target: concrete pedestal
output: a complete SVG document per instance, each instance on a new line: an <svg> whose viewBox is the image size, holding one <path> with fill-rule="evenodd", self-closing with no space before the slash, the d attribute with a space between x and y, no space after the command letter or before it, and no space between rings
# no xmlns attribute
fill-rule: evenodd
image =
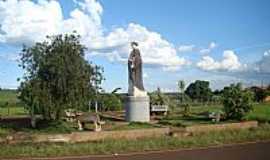
<svg viewBox="0 0 270 160"><path fill-rule="evenodd" d="M141 97L127 96L125 99L125 117L126 121L131 122L149 122L150 120L150 101L149 96Z"/></svg>

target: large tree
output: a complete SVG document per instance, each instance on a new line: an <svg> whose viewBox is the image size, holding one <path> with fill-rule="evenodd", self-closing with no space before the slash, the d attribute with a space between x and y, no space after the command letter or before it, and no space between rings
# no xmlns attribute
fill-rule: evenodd
<svg viewBox="0 0 270 160"><path fill-rule="evenodd" d="M207 81L196 80L195 82L190 84L187 88L185 92L189 97L193 100L204 102L210 100L212 95L212 94L211 90L209 86L210 86L210 83Z"/></svg>
<svg viewBox="0 0 270 160"><path fill-rule="evenodd" d="M223 103L225 112L228 119L233 119L242 120L243 117L249 112L253 109L253 103L254 95L251 91L247 90L245 90L242 88L240 83L237 84L233 84L228 87L225 87L223 93Z"/></svg>
<svg viewBox="0 0 270 160"><path fill-rule="evenodd" d="M250 90L254 93L255 97L255 99L257 102L261 102L265 100L264 99L268 96L269 92L268 90L261 87L253 86L248 89Z"/></svg>
<svg viewBox="0 0 270 160"><path fill-rule="evenodd" d="M100 67L96 67L84 59L84 53L86 48L80 43L80 36L73 34L59 35L48 37L43 43L37 43L31 47L24 47L21 53L20 66L24 69L25 73L21 80L21 84L19 88L20 94L19 98L26 104L32 116L37 113L42 114L45 119L52 120L56 120L60 119L64 109L71 108L79 109L88 105L90 99L94 96L95 92L94 81L99 81L96 83L101 83L102 78L95 78L98 77L102 77L102 73ZM95 69L98 68L98 71Z"/></svg>

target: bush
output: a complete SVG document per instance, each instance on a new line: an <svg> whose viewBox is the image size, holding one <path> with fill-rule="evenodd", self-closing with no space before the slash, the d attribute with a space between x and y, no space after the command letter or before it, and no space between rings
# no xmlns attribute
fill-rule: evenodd
<svg viewBox="0 0 270 160"><path fill-rule="evenodd" d="M254 96L251 91L243 90L239 84L235 85L234 84L229 87L227 87L224 89L223 98L223 103L226 116L226 118L231 119L238 120L242 120L242 119L247 113L253 109L253 105L252 104Z"/></svg>
<svg viewBox="0 0 270 160"><path fill-rule="evenodd" d="M160 88L157 88L157 90L149 94L150 98L150 104L153 105L167 105L169 101L168 97L162 93Z"/></svg>
<svg viewBox="0 0 270 160"><path fill-rule="evenodd" d="M123 105L120 98L115 94L111 94L113 93L109 94L103 94L102 97L102 111L119 111L123 109Z"/></svg>

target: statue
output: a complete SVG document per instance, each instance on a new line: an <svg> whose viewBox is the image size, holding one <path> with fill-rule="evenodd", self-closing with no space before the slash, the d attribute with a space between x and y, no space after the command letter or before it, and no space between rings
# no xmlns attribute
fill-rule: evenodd
<svg viewBox="0 0 270 160"><path fill-rule="evenodd" d="M136 42L132 42L131 44L132 50L129 56L128 61L128 77L129 87L128 92L129 96L139 97L143 97L147 96L147 94L144 89L143 82L142 62L142 60L140 52L138 48L138 43Z"/></svg>
<svg viewBox="0 0 270 160"><path fill-rule="evenodd" d="M125 117L126 121L131 122L149 122L150 120L150 100L148 95L144 88L143 82L142 61L141 55L139 49L137 48L139 43L135 42L131 43L132 50L129 56L128 61L128 96L125 97Z"/></svg>

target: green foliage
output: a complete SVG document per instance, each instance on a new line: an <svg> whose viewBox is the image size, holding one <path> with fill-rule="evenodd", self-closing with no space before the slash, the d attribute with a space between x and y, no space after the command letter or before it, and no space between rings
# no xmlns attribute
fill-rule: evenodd
<svg viewBox="0 0 270 160"><path fill-rule="evenodd" d="M102 111L119 111L123 109L123 105L120 98L119 99L118 95L111 93L109 94L103 94L101 95Z"/></svg>
<svg viewBox="0 0 270 160"><path fill-rule="evenodd" d="M190 115L190 105L188 104L184 104L183 107L184 109L183 114L185 117L189 117Z"/></svg>
<svg viewBox="0 0 270 160"><path fill-rule="evenodd" d="M23 105L19 103L21 102L17 99L17 94L16 90L6 90L2 89L0 92L0 107L12 107L18 105Z"/></svg>
<svg viewBox="0 0 270 160"><path fill-rule="evenodd" d="M211 99L211 102L216 103L221 103L222 101L222 96L220 95L213 95Z"/></svg>
<svg viewBox="0 0 270 160"><path fill-rule="evenodd" d="M265 89L258 87L254 86L249 89L254 93L255 97L255 100L258 102L262 102L266 97L270 95L270 90Z"/></svg>
<svg viewBox="0 0 270 160"><path fill-rule="evenodd" d="M187 88L185 92L191 99L202 102L205 102L210 100L212 96L212 94L211 90L209 86L210 86L210 83L208 81L204 81L196 80L195 82L190 84Z"/></svg>
<svg viewBox="0 0 270 160"><path fill-rule="evenodd" d="M161 105L168 104L168 98L162 93L160 88L157 88L157 90L151 93L150 94L150 101L151 105Z"/></svg>
<svg viewBox="0 0 270 160"><path fill-rule="evenodd" d="M270 123L270 104L265 103L265 104L263 103L261 104L257 104L253 107L253 111L251 111L251 112L247 114L247 116L243 117L247 120L256 120L263 123L267 122Z"/></svg>
<svg viewBox="0 0 270 160"><path fill-rule="evenodd" d="M185 95L184 91L185 87L185 82L183 80L179 80L181 81L178 81L178 87L180 91L180 96L178 97L182 97L180 99L182 104L183 102L184 104L185 99Z"/></svg>
<svg viewBox="0 0 270 160"><path fill-rule="evenodd" d="M62 121L58 120L60 121L40 121L38 124L36 129L32 129L31 132L36 133L46 133L53 134L58 133L56 134L63 133L70 133L78 130L76 129L78 128L76 128L70 125L72 124L67 122Z"/></svg>
<svg viewBox="0 0 270 160"><path fill-rule="evenodd" d="M3 116L14 116L23 115L27 115L27 113L24 108L25 107L20 106L16 107L18 106L12 106L10 107L0 108L0 115Z"/></svg>
<svg viewBox="0 0 270 160"><path fill-rule="evenodd" d="M253 96L252 92L245 90L243 90L239 84L235 85L233 83L230 87L226 87L224 88L223 97L223 103L225 112L228 119L232 119L241 120L248 112L252 110L253 106L252 101L253 103Z"/></svg>
<svg viewBox="0 0 270 160"><path fill-rule="evenodd" d="M44 118L48 120L60 119L63 111L67 108L72 108L79 109L87 106L90 99L94 97L95 89L94 84L102 82L102 68L93 65L84 59L84 52L86 48L80 44L80 36L72 34L70 35L59 35L50 37L45 41L41 43L37 43L31 47L24 47L21 54L20 65L25 72L19 89L20 94L18 98L26 104L26 108L30 111L31 115L38 113L43 115Z"/></svg>

